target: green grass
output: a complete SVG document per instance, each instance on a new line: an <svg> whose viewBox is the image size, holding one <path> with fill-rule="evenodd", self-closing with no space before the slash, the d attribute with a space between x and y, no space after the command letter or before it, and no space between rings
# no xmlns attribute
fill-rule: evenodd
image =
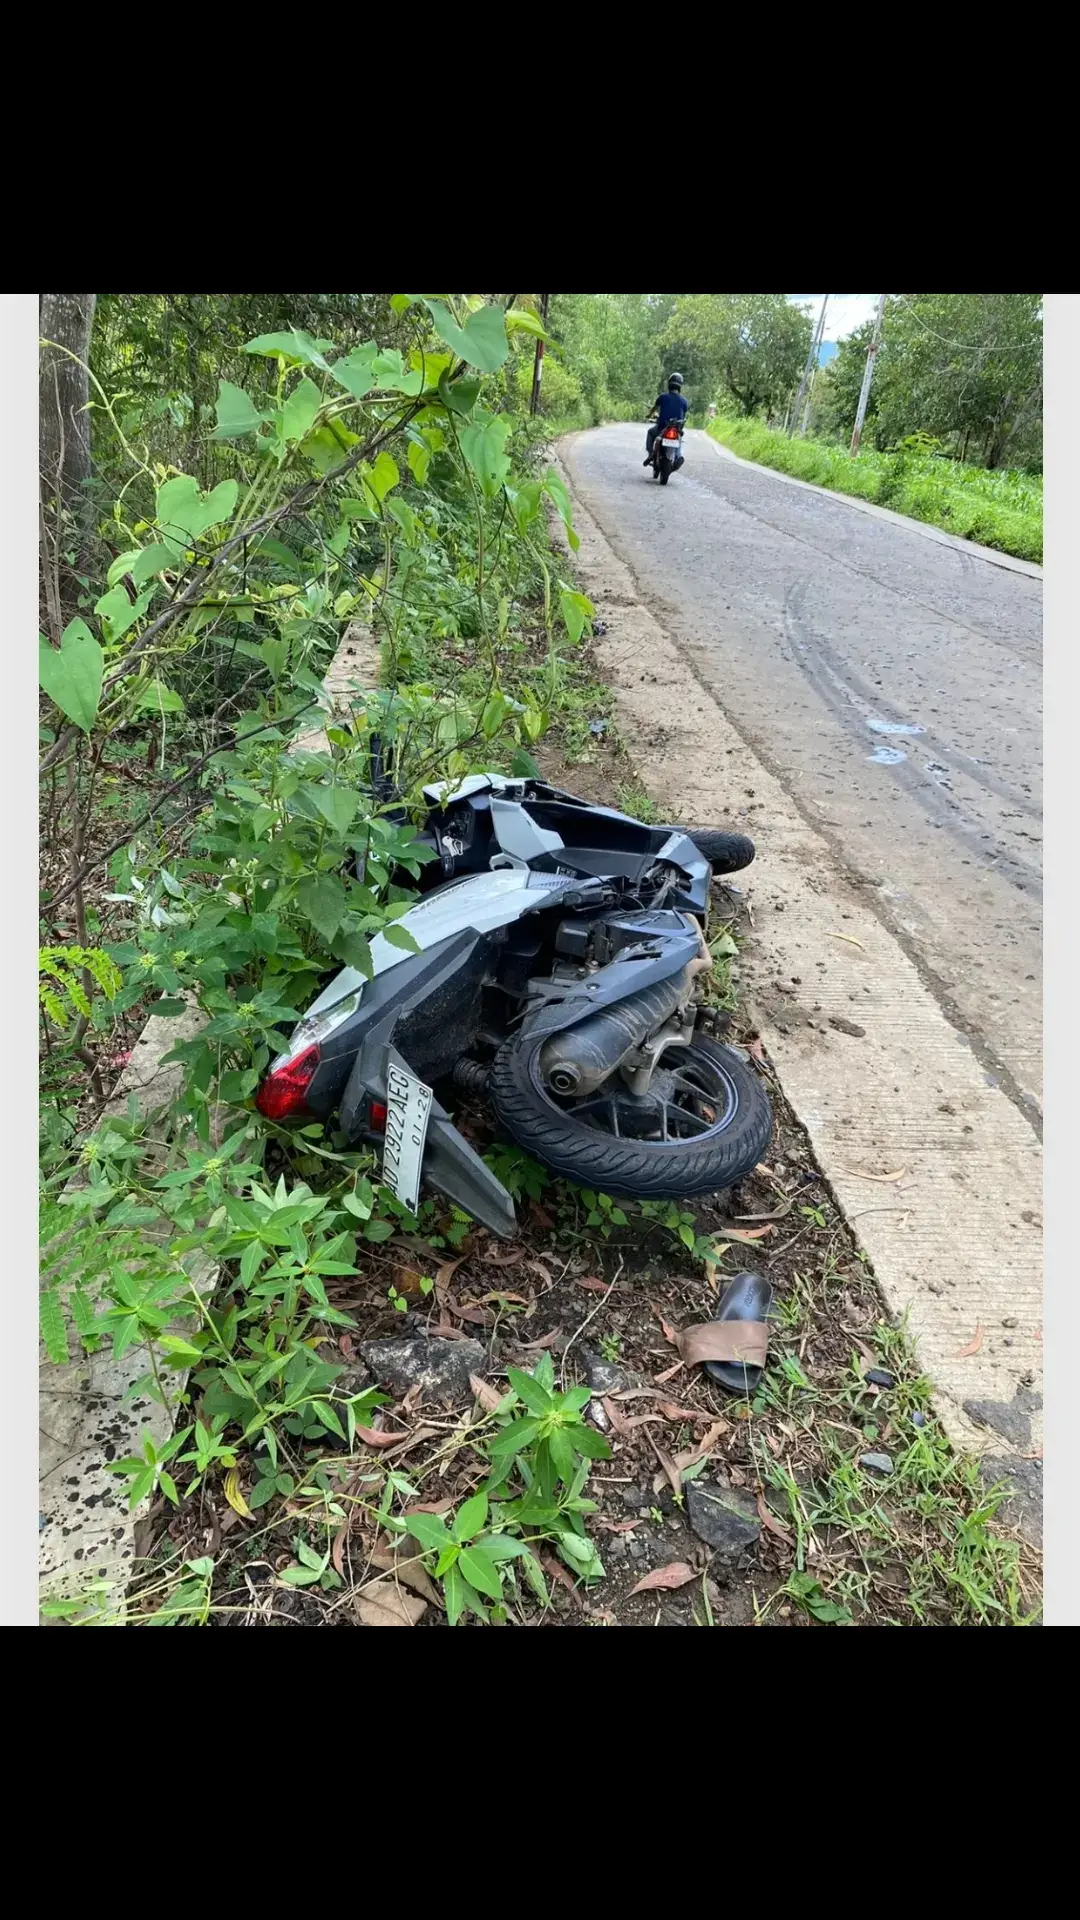
<svg viewBox="0 0 1080 1920"><path fill-rule="evenodd" d="M814 440L791 439L752 420L717 419L709 423L707 432L737 455L825 488L867 500L949 532L1039 564L1043 554L1042 478L1015 471L988 471L939 456L907 452L884 454L865 449L853 460L843 447Z"/></svg>
<svg viewBox="0 0 1080 1920"><path fill-rule="evenodd" d="M656 803L643 787L637 781L629 781L618 786L616 790L615 803L622 812L646 824L661 824L663 817Z"/></svg>
<svg viewBox="0 0 1080 1920"><path fill-rule="evenodd" d="M874 1618L878 1624L1029 1625L1039 1614L1034 1562L1016 1538L1000 1531L997 1516L1008 1489L982 1485L975 1460L955 1454L933 1414L931 1381L920 1372L906 1329L883 1321L871 1337L886 1366L894 1370L897 1384L880 1402L871 1400L854 1356L847 1376L826 1386L809 1377L789 1349L766 1376L753 1408L764 1433L779 1419L785 1446L777 1455L758 1436L758 1462L777 1511L793 1536L796 1567L761 1612L765 1620L779 1607L797 1607L824 1625ZM862 1449L886 1452L893 1462L893 1474L880 1479L859 1464ZM814 1280L807 1279L807 1297L795 1303L812 1313Z"/></svg>

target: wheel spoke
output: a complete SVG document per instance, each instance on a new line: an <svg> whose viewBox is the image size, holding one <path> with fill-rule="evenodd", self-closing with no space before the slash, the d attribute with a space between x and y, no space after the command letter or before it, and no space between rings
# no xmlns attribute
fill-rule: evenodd
<svg viewBox="0 0 1080 1920"><path fill-rule="evenodd" d="M677 1106L672 1102L664 1102L665 1123L664 1128L664 1135L665 1139L670 1137L667 1127L667 1112L669 1105L677 1117L677 1121L685 1122L691 1125L697 1133L709 1131L711 1123L706 1121L689 1109Z"/></svg>

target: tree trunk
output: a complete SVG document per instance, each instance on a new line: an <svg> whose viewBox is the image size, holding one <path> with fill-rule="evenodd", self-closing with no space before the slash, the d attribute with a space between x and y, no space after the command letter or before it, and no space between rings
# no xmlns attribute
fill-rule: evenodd
<svg viewBox="0 0 1080 1920"><path fill-rule="evenodd" d="M55 646L74 607L78 592L75 576L85 569L85 539L88 502L83 487L91 472L87 365L96 294L40 294L39 299L39 331L41 339L54 344L39 349L39 519L41 610L44 627Z"/></svg>
<svg viewBox="0 0 1080 1920"><path fill-rule="evenodd" d="M87 363L96 296L92 294L41 294L40 299L40 336L66 352L41 347L39 369L39 435L42 494L47 503L59 498L72 505L79 497L81 485L90 476L90 447Z"/></svg>

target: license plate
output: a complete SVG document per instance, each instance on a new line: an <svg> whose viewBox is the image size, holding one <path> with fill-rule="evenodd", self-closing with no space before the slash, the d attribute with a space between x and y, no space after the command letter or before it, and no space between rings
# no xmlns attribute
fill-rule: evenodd
<svg viewBox="0 0 1080 1920"><path fill-rule="evenodd" d="M387 1068L387 1114L383 1163L384 1181L402 1204L411 1212L417 1212L424 1146L433 1099L432 1090L411 1073L392 1063Z"/></svg>

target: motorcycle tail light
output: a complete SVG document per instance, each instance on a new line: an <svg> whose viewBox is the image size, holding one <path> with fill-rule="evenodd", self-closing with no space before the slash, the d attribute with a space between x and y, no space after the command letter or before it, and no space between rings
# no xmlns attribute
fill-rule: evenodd
<svg viewBox="0 0 1080 1920"><path fill-rule="evenodd" d="M678 436L677 430L670 428L665 431L664 438L668 440L676 440Z"/></svg>
<svg viewBox="0 0 1080 1920"><path fill-rule="evenodd" d="M307 1113L307 1091L319 1066L321 1057L319 1047L314 1044L270 1073L263 1081L256 1096L255 1106L268 1119L279 1121Z"/></svg>
<svg viewBox="0 0 1080 1920"><path fill-rule="evenodd" d="M369 1114L371 1129L378 1132L385 1132L387 1121L387 1106L381 1102L372 1100L370 1104Z"/></svg>

